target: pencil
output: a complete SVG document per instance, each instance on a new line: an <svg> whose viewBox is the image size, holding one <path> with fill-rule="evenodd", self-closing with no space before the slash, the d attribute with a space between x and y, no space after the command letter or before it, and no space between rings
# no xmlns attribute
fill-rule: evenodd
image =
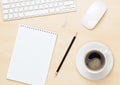
<svg viewBox="0 0 120 85"><path fill-rule="evenodd" d="M73 38L65 54L63 58L58 67L56 71L56 77L61 68L63 64L63 63L65 60L67 56L67 55L69 52L76 38L77 34L76 32L76 34Z"/></svg>

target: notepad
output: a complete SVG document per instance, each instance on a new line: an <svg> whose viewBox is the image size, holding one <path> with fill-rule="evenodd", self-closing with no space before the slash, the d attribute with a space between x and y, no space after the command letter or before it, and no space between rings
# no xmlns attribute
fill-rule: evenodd
<svg viewBox="0 0 120 85"><path fill-rule="evenodd" d="M24 83L32 85L45 85L50 64L50 63L52 56L56 40L57 36L57 34L46 30L40 29L35 27L31 27L26 25L20 25L19 28L15 44L12 56L10 63L9 69L8 70L7 79L13 80Z"/></svg>

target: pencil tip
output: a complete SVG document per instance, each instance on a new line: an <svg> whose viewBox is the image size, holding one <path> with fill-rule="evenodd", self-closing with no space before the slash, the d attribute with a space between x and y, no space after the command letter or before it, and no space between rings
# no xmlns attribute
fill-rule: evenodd
<svg viewBox="0 0 120 85"><path fill-rule="evenodd" d="M57 73L56 71L55 76L57 76L58 72Z"/></svg>

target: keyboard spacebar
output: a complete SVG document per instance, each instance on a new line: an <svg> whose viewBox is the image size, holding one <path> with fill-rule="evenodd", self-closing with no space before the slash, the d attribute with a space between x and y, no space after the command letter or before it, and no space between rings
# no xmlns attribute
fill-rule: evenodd
<svg viewBox="0 0 120 85"><path fill-rule="evenodd" d="M48 9L43 9L45 10L37 10L24 12L25 16L29 16L38 15L48 14Z"/></svg>

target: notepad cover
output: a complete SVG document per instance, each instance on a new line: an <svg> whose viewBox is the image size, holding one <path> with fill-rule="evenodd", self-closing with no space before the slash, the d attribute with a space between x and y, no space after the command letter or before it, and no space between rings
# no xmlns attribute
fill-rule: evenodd
<svg viewBox="0 0 120 85"><path fill-rule="evenodd" d="M8 70L7 79L13 80L25 83L32 85L45 85L46 80L48 71L54 48L55 44L55 43L57 36L55 33L44 30L39 29L37 28L31 27L24 25L20 25L17 36L13 52L12 57L10 63L9 69Z"/></svg>

